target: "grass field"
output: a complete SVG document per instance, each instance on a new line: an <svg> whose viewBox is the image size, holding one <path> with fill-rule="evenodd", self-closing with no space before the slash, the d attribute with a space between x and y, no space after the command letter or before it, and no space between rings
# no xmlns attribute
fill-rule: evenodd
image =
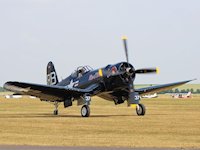
<svg viewBox="0 0 200 150"><path fill-rule="evenodd" d="M147 106L147 114L143 117L137 116L133 108L127 108L125 104L117 106L110 102L101 99L97 97L93 98L91 106L91 117L85 118L80 117L80 106L75 106L65 109L60 105L59 110L60 116L55 116L51 115L53 111L53 105L34 99L24 98L20 100L14 99L4 99L1 95L0 102L0 144L19 145L45 145L68 146L96 146L129 147L189 147L200 148L200 97L198 96L188 99L172 99L168 96L161 96L156 99L146 99L141 102Z"/></svg>

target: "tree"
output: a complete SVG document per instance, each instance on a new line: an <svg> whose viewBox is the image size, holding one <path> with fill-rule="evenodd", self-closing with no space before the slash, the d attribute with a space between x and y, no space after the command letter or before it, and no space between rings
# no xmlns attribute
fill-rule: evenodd
<svg viewBox="0 0 200 150"><path fill-rule="evenodd" d="M175 93L179 93L179 89L176 88L175 91Z"/></svg>
<svg viewBox="0 0 200 150"><path fill-rule="evenodd" d="M196 93L200 93L200 89L198 89L197 88Z"/></svg>
<svg viewBox="0 0 200 150"><path fill-rule="evenodd" d="M181 93L186 93L186 91L187 90L183 89L182 88Z"/></svg>

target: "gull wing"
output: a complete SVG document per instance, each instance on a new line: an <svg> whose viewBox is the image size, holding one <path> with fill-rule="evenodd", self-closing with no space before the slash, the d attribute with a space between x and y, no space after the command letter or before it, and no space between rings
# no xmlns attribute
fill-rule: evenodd
<svg viewBox="0 0 200 150"><path fill-rule="evenodd" d="M70 88L62 86L48 85L37 84L20 82L10 82L12 81L4 83L4 87L5 89L22 95L29 95L37 97L41 99L41 100L52 101L64 101L65 99L73 97L74 98L78 98L86 93L91 93L93 89L92 88L88 89Z"/></svg>
<svg viewBox="0 0 200 150"><path fill-rule="evenodd" d="M139 95L151 94L163 91L169 90L175 87L180 86L187 83L192 81L197 79L192 79L194 80L189 80L178 82L166 84L153 86L142 88L134 90L139 93Z"/></svg>

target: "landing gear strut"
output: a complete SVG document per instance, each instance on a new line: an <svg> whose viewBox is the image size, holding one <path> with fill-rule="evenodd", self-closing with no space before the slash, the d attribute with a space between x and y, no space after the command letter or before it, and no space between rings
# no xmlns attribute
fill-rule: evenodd
<svg viewBox="0 0 200 150"><path fill-rule="evenodd" d="M146 111L146 109L144 105L142 104L138 104L136 107L136 112L138 116L144 116Z"/></svg>
<svg viewBox="0 0 200 150"><path fill-rule="evenodd" d="M58 110L59 102L54 102L55 109L53 113L54 115L58 115Z"/></svg>

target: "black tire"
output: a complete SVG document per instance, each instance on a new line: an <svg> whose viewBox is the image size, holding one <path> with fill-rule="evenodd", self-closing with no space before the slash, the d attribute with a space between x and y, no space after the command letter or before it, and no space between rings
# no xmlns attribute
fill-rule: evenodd
<svg viewBox="0 0 200 150"><path fill-rule="evenodd" d="M54 110L54 115L58 115L58 110Z"/></svg>
<svg viewBox="0 0 200 150"><path fill-rule="evenodd" d="M138 116L144 116L145 115L146 109L144 105L142 104L138 104L138 106L136 108L136 112Z"/></svg>
<svg viewBox="0 0 200 150"><path fill-rule="evenodd" d="M88 105L84 105L83 107L82 105L81 112L82 117L89 117L90 115L90 107Z"/></svg>

